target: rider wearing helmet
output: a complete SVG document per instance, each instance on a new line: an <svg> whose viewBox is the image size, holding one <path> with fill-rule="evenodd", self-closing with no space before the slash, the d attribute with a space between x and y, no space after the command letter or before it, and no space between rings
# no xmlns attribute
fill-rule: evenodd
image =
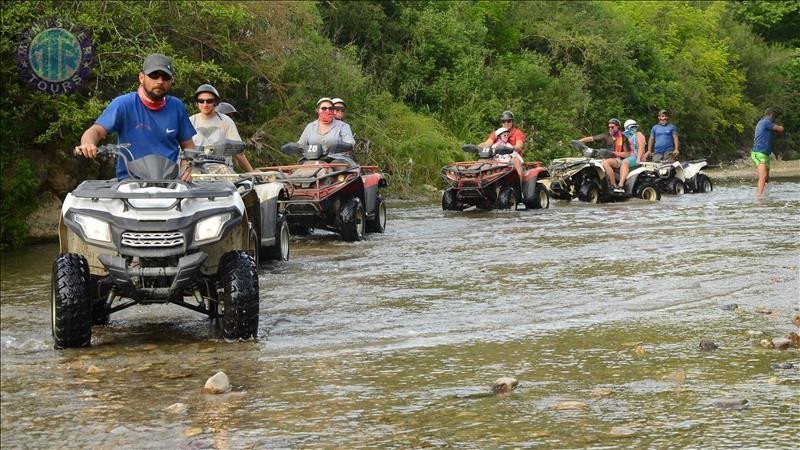
<svg viewBox="0 0 800 450"><path fill-rule="evenodd" d="M618 189L624 189L624 183L631 169L637 167L640 163L646 159L645 142L646 139L643 133L638 130L638 123L632 119L625 120L623 134L628 141L632 150L632 154L621 161L620 167L620 178L618 184Z"/></svg>
<svg viewBox="0 0 800 450"><path fill-rule="evenodd" d="M220 99L218 91L211 84L202 84L196 90L194 96L199 112L189 118L197 133L193 138L195 145L210 145L217 144L225 140L242 141L235 124L229 116L215 111ZM227 158L227 165L232 166L234 157L239 167L248 172L252 172L253 168L244 153L240 153L231 158Z"/></svg>
<svg viewBox="0 0 800 450"><path fill-rule="evenodd" d="M215 110L221 114L224 114L231 116L230 115L237 112L237 111L234 106L229 103L225 102L221 102L216 106Z"/></svg>
<svg viewBox="0 0 800 450"><path fill-rule="evenodd" d="M523 132L515 126L514 115L512 112L507 110L500 115L501 129L507 130L508 134L508 138L507 143L514 148L514 152L510 155L510 159L517 172L520 182L522 184L524 174L523 167L524 140L525 136ZM481 147L490 147L497 143L499 137L497 131L493 131L484 142L478 145ZM507 158L509 155L501 155Z"/></svg>
<svg viewBox="0 0 800 450"><path fill-rule="evenodd" d="M614 149L614 156L603 161L603 165L609 184L610 189L618 191L614 169L620 167L621 162L621 158L627 158L631 153L631 148L629 142L620 130L621 126L621 122L615 118L608 119L608 133L604 133L592 136L584 137L578 140L586 144L593 142L599 143L602 148Z"/></svg>

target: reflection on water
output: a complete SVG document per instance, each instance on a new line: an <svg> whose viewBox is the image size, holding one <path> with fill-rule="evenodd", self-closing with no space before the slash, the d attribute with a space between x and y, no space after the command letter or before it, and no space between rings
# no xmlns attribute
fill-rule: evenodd
<svg viewBox="0 0 800 450"><path fill-rule="evenodd" d="M796 425L800 417L800 369L773 369L774 362L800 365L797 349L778 351L761 347L759 341L797 330L788 317L798 308L800 237L800 182L775 182L769 199L755 200L751 185L718 185L713 193L664 198L655 204L638 201L603 205L557 202L545 211L444 213L432 204L392 204L387 232L360 243L342 243L325 234L294 240L291 262L261 269L260 340L232 343L218 341L210 324L195 313L172 306L132 308L112 317L111 326L94 330L92 349L54 351L49 333L48 285L55 244L40 245L2 255L2 320L2 448L37 448L54 446L111 448L438 447L753 447L786 448L796 446ZM202 385L219 369L231 376L232 392L217 396L202 394ZM500 376L516 376L521 386L510 396L487 395L492 381ZM747 399L745 407L731 410L714 405L721 398ZM698 349L700 339L711 339L721 348L710 353ZM186 412L171 412L166 408L175 403L186 404Z"/></svg>

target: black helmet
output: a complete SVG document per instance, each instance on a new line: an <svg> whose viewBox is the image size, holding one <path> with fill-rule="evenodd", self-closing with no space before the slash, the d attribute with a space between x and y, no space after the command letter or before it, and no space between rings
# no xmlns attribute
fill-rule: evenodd
<svg viewBox="0 0 800 450"><path fill-rule="evenodd" d="M510 111L505 111L501 114L500 119L501 120L514 120L514 114Z"/></svg>
<svg viewBox="0 0 800 450"><path fill-rule="evenodd" d="M194 94L196 100L199 94L204 92L213 94L217 98L215 103L219 103L220 96L218 92L212 85L208 84L201 84L196 90Z"/></svg>
<svg viewBox="0 0 800 450"><path fill-rule="evenodd" d="M612 118L608 120L608 124L614 124L619 127L621 128L622 126L621 122L617 119L616 118Z"/></svg>

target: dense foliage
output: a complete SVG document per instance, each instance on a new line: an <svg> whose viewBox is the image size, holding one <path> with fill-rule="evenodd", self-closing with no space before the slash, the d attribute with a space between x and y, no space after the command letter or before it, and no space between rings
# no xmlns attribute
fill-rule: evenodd
<svg viewBox="0 0 800 450"><path fill-rule="evenodd" d="M458 144L481 141L497 125L499 112L511 108L527 135L527 159L545 161L568 153L568 140L602 131L607 117L636 118L647 132L658 109L670 109L688 156L730 161L747 153L755 123L766 106L777 106L789 133L777 143L776 154L798 158L798 137L792 132L800 123L800 52L797 34L800 6L797 2L459 2L395 0L364 2L165 2L149 1L3 2L1 51L5 61L13 61L20 34L43 18L58 17L91 32L95 54L92 75L79 91L65 96L37 93L22 83L12 63L0 68L4 89L0 106L2 193L0 224L2 245L20 243L25 231L25 218L34 210L36 197L47 190L62 196L84 177L110 174L110 168L68 157L68 152L113 96L135 89L142 59L151 51L173 55L177 72L173 94L188 101L196 85L210 81L240 112L237 117L241 134L249 140L249 160L264 165L290 161L277 151L282 143L296 139L313 114L313 105L320 96L338 96L348 100L350 122L360 142L358 153L364 163L378 163L391 177L393 189L400 194L423 184L438 185L438 168L462 156Z"/></svg>

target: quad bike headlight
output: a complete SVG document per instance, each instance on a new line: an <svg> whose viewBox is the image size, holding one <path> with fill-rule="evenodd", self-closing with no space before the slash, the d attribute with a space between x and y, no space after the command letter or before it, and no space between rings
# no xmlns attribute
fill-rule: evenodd
<svg viewBox="0 0 800 450"><path fill-rule="evenodd" d="M665 177L669 176L670 170L670 168L666 167L664 168L660 168L658 172L660 177Z"/></svg>
<svg viewBox="0 0 800 450"><path fill-rule="evenodd" d="M73 218L76 223L80 225L84 235L88 239L104 242L111 242L111 232L109 224L102 220L90 216L79 214L74 214Z"/></svg>
<svg viewBox="0 0 800 450"><path fill-rule="evenodd" d="M217 238L219 237L224 225L231 217L230 212L209 217L198 222L196 226L195 226L194 241L202 241Z"/></svg>

